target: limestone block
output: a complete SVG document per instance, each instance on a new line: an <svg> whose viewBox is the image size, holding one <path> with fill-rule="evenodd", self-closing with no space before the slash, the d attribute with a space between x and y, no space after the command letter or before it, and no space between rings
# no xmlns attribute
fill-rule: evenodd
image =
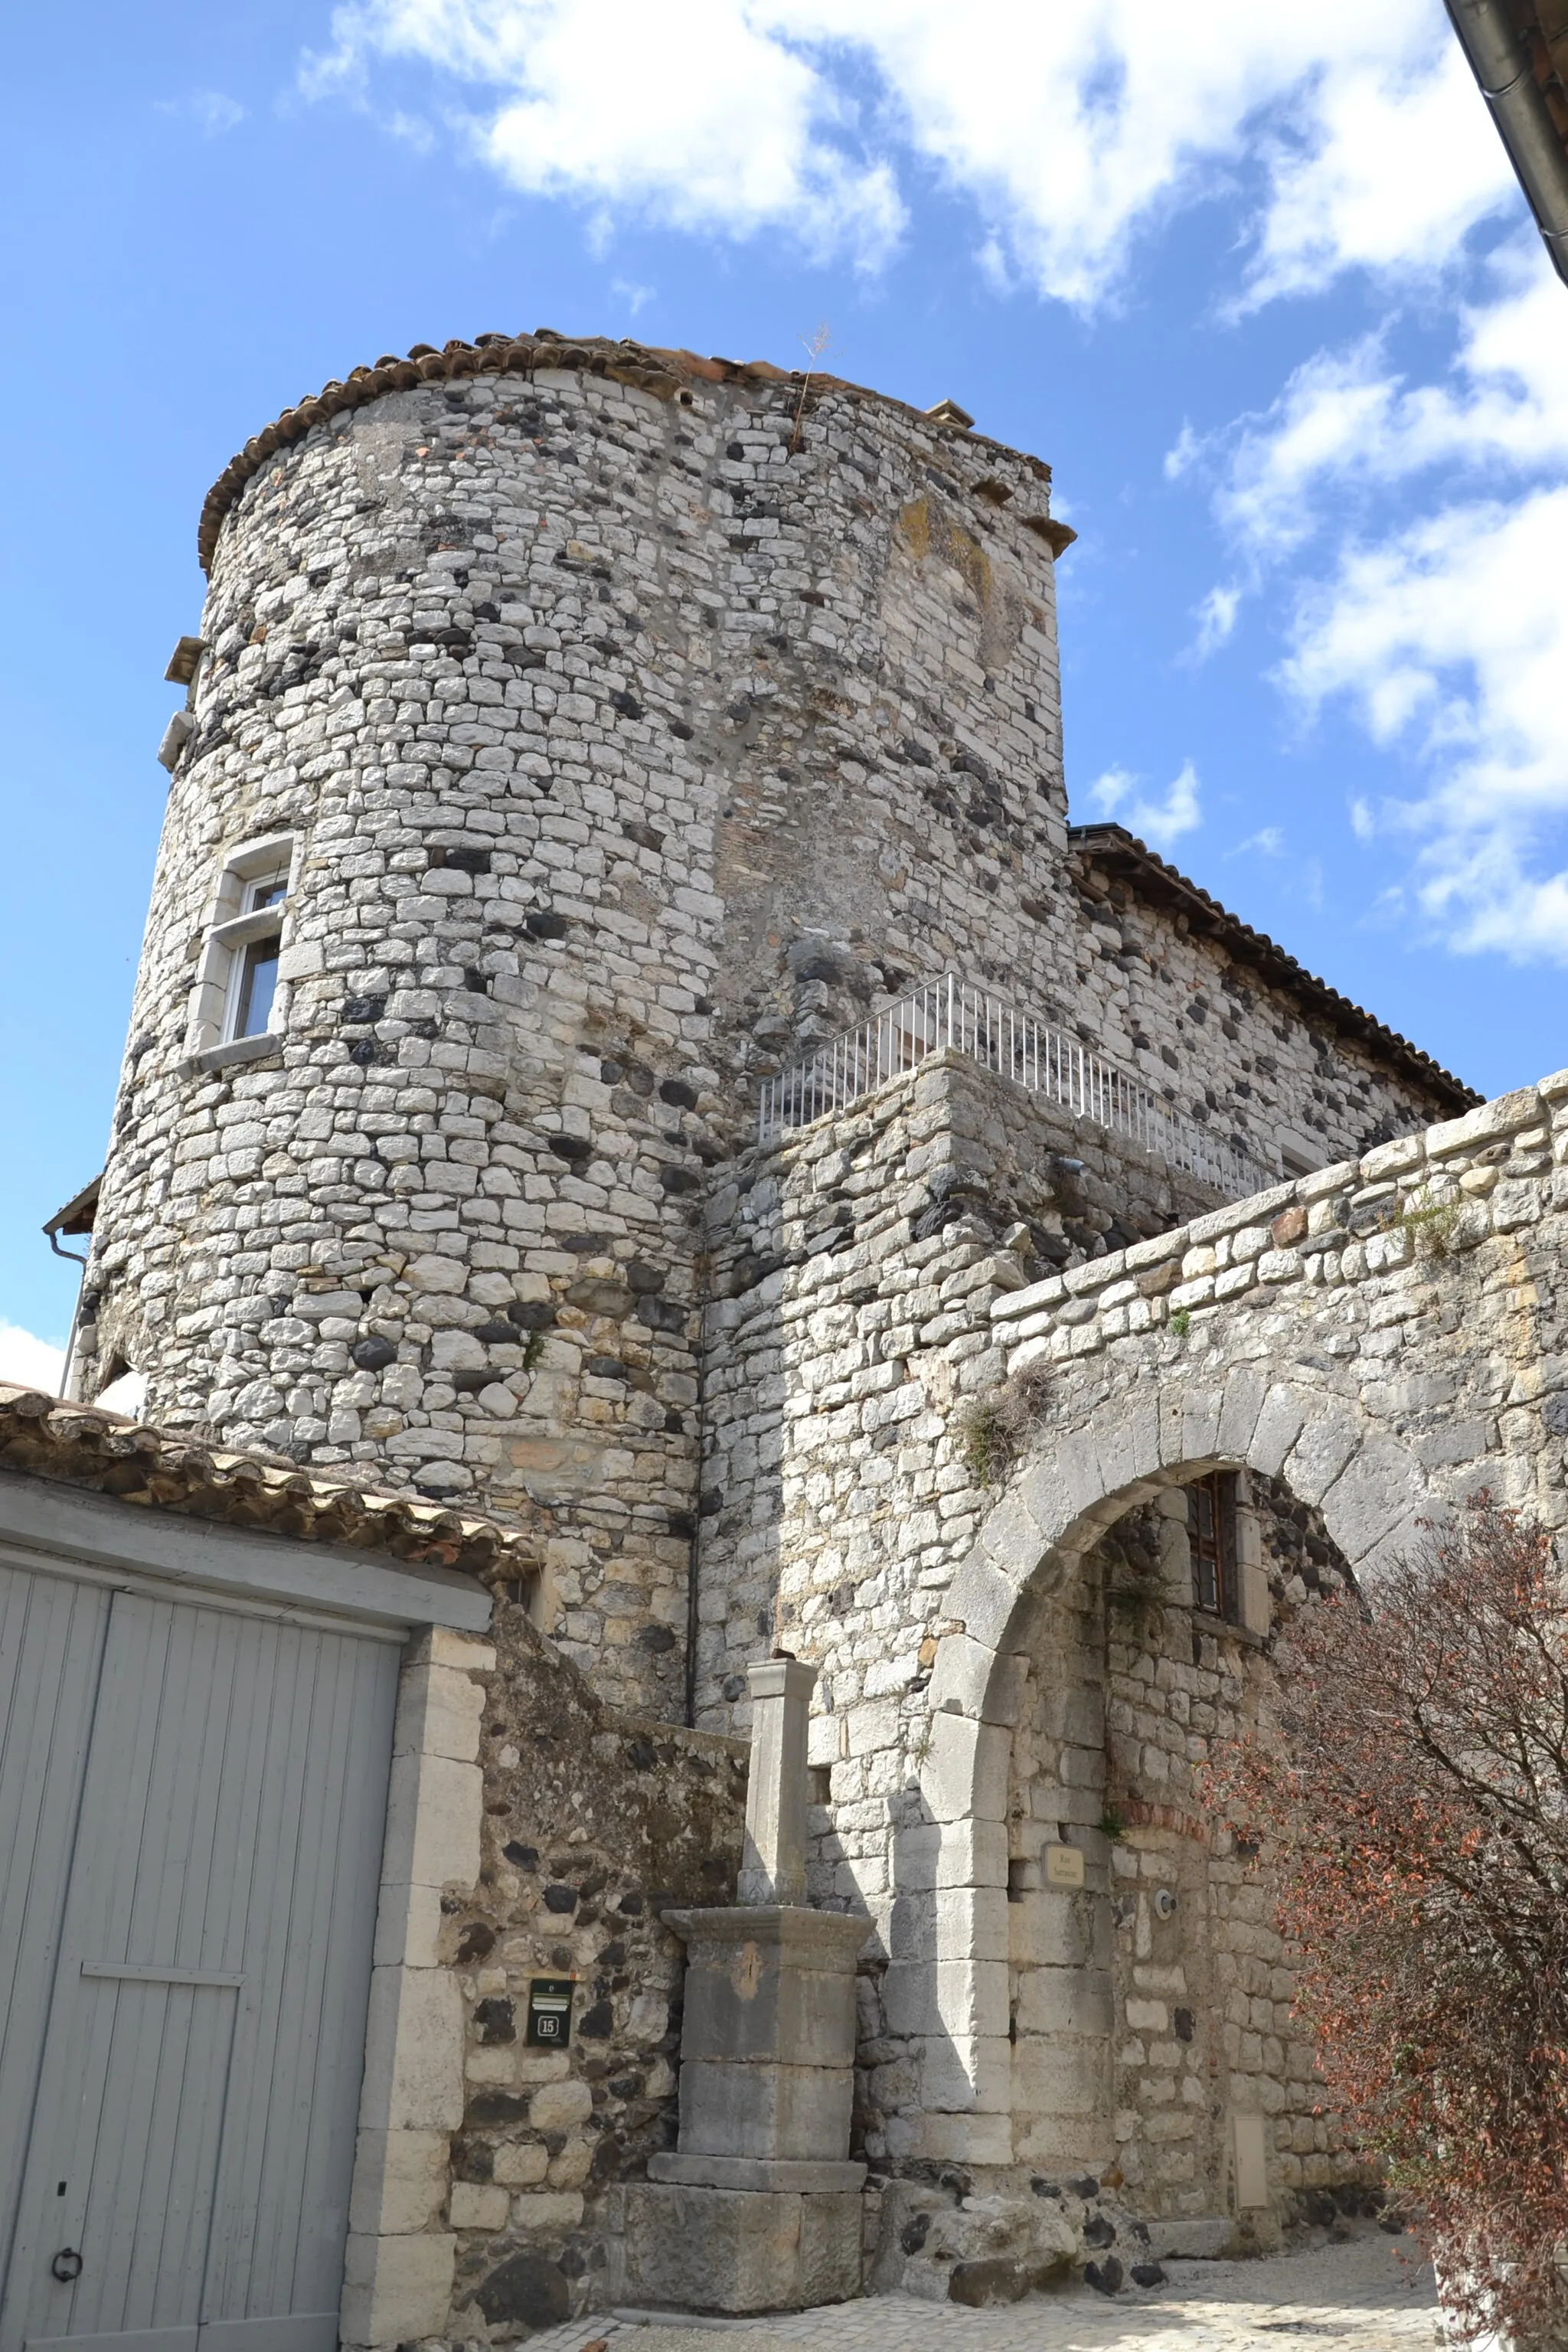
<svg viewBox="0 0 1568 2352"><path fill-rule="evenodd" d="M744 1850L739 1882L741 1902L765 1905L802 1903L805 1893L806 1728L810 1696L817 1677L816 1666L794 1659L778 1658L754 1664L747 1669L752 1719Z"/></svg>
<svg viewBox="0 0 1568 2352"><path fill-rule="evenodd" d="M854 2077L850 2068L742 2063L683 2055L679 2084L680 2147L682 2152L775 2158L840 2160L847 2154Z"/></svg>
<svg viewBox="0 0 1568 2352"><path fill-rule="evenodd" d="M362 2131L357 2139L350 2206L350 2230L366 2237L411 2233L426 2230L438 2217L447 2187L449 2139L446 2132Z"/></svg>
<svg viewBox="0 0 1568 2352"><path fill-rule="evenodd" d="M430 1969L438 1965L438 1939L442 1923L439 1885L416 1885L384 1878L379 1896L374 1958L375 1966L407 1966Z"/></svg>
<svg viewBox="0 0 1568 2352"><path fill-rule="evenodd" d="M920 2043L920 2096L922 2106L934 2111L1005 2114L1010 2111L1013 2093L1012 2044L1005 2034L957 2036L946 2035L924 2037Z"/></svg>
<svg viewBox="0 0 1568 2352"><path fill-rule="evenodd" d="M861 2274L861 2200L858 2194L815 2196L743 2191L651 2182L629 2185L625 2192L626 2293L637 2305L728 2314L793 2310L848 2298L859 2292Z"/></svg>
<svg viewBox="0 0 1568 2352"><path fill-rule="evenodd" d="M947 1614L974 1640L994 1650L1005 1648L1020 1594L1054 1537L1063 1530L1070 1515L1055 1507L1055 1497L1042 1497L1042 1507L1049 1513L1049 1532L1025 1502L1024 1494L1033 1496L1033 1481L1026 1479L1023 1494L1016 1490L987 1515L979 1539L959 1569L948 1595Z"/></svg>
<svg viewBox="0 0 1568 2352"><path fill-rule="evenodd" d="M1014 2075L1016 2108L1019 2115L1084 2116L1109 2115L1110 2071L1109 2051L1103 2043L1072 2043L1032 2036L1016 2045Z"/></svg>
<svg viewBox="0 0 1568 2352"><path fill-rule="evenodd" d="M495 2184L457 2181L452 2184L450 2195L450 2221L454 2231L475 2230L496 2231L506 2228L510 2215L510 2200L505 2188Z"/></svg>
<svg viewBox="0 0 1568 2352"><path fill-rule="evenodd" d="M1293 1494L1300 1500L1316 1506L1341 1475L1362 1442L1363 1425L1352 1413L1333 1407L1321 1406L1307 1421L1285 1464L1283 1475Z"/></svg>
<svg viewBox="0 0 1568 2352"><path fill-rule="evenodd" d="M1085 1893L1063 1893L1043 1888L1008 1905L1012 1961L1016 1968L1108 1966L1110 1954L1111 1930L1110 1908L1103 1897Z"/></svg>
<svg viewBox="0 0 1568 2352"><path fill-rule="evenodd" d="M579 2190L543 2190L519 2194L512 2201L513 2220L519 2229L544 2231L559 2231L577 2228L583 2220L585 2200Z"/></svg>
<svg viewBox="0 0 1568 2352"><path fill-rule="evenodd" d="M1358 1563L1405 1517L1428 1505L1407 1453L1389 1440L1375 1434L1367 1441L1320 1498L1331 1538L1352 1567Z"/></svg>
<svg viewBox="0 0 1568 2352"><path fill-rule="evenodd" d="M1016 2014L1019 2038L1026 2033L1086 2037L1110 2034L1114 2028L1114 2008L1110 1976L1101 1969L1036 1967L1022 1973Z"/></svg>
<svg viewBox="0 0 1568 2352"><path fill-rule="evenodd" d="M360 2114L361 2128L372 2131L452 2131L460 2126L463 2109L464 2017L461 1994L456 1978L445 1969L420 1969L393 1966L373 1969Z"/></svg>
<svg viewBox="0 0 1568 2352"><path fill-rule="evenodd" d="M883 2000L890 2032L896 2034L973 2036L1007 2032L1007 1968L1004 1962L953 1958L936 1962L891 1963L883 1977Z"/></svg>
<svg viewBox="0 0 1568 2352"><path fill-rule="evenodd" d="M935 2163L953 2162L976 2166L1010 2165L1014 2156L1014 2126L1009 2113L975 2111L968 2113L927 2111L913 2120L910 2149L910 2156Z"/></svg>
<svg viewBox="0 0 1568 2352"><path fill-rule="evenodd" d="M774 2159L706 2156L668 2151L653 2155L647 2160L647 2178L681 2185L752 2190L812 2193L858 2191L864 2185L868 2167L862 2161L815 2159Z"/></svg>
<svg viewBox="0 0 1568 2352"><path fill-rule="evenodd" d="M444 2336L447 2330L455 2271L456 2238L448 2232L371 2237L351 2231L346 2245L344 2284L340 2310L341 2343L349 2347L387 2347L423 2337Z"/></svg>
<svg viewBox="0 0 1568 2352"><path fill-rule="evenodd" d="M1225 1388L1186 1384L1182 1389L1181 1443L1180 1463L1194 1464L1208 1460L1215 1454L1226 1394Z"/></svg>
<svg viewBox="0 0 1568 2352"><path fill-rule="evenodd" d="M1005 1887L960 1887L902 1895L893 1904L887 1937L889 1958L895 1961L936 1960L944 1958L1005 1960L1010 1953L1010 1903Z"/></svg>
<svg viewBox="0 0 1568 2352"><path fill-rule="evenodd" d="M899 1891L916 1891L943 1886L1006 1886L1008 1857L1006 1824L1002 1821L959 1820L947 1822L919 1823L896 1831L892 1849L892 1879Z"/></svg>
<svg viewBox="0 0 1568 2352"><path fill-rule="evenodd" d="M851 1966L830 1971L781 1960L779 1952L759 1940L693 1956L687 1969L682 2055L834 2067L853 2065L855 2045L855 1979Z"/></svg>
<svg viewBox="0 0 1568 2352"><path fill-rule="evenodd" d="M438 1755L402 1753L394 1755L389 1780L384 1874L388 1882L439 1887L450 1882L469 1887L478 1880L483 1796L481 1768Z"/></svg>
<svg viewBox="0 0 1568 2352"><path fill-rule="evenodd" d="M529 2108L530 2126L541 2132L561 2132L586 2120L593 2111L593 2097L588 2084L582 2080L571 2079L545 2084L532 2095Z"/></svg>
<svg viewBox="0 0 1568 2352"><path fill-rule="evenodd" d="M1279 1475L1287 1456L1301 1433L1311 1401L1308 1393L1282 1381L1270 1386L1262 1403L1248 1454L1249 1466L1270 1475Z"/></svg>
<svg viewBox="0 0 1568 2352"><path fill-rule="evenodd" d="M948 1633L939 1642L927 1697L933 1713L951 1712L998 1723L1011 1723L1016 1716L1017 1683L1016 1675L996 1676L997 1653L963 1633Z"/></svg>
<svg viewBox="0 0 1568 2352"><path fill-rule="evenodd" d="M1233 1370L1226 1380L1220 1413L1215 1441L1215 1451L1224 1459L1246 1461L1258 1426L1267 1391L1262 1375L1246 1368Z"/></svg>
<svg viewBox="0 0 1568 2352"><path fill-rule="evenodd" d="M1005 1817L1010 1740L1005 1729L951 1715L931 1717L930 1744L920 1764L920 1791L937 1822L954 1822L973 1818L1001 1822Z"/></svg>

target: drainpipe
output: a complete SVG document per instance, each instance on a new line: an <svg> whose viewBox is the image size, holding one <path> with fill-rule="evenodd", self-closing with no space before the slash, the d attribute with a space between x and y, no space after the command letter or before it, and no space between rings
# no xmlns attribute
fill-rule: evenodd
<svg viewBox="0 0 1568 2352"><path fill-rule="evenodd" d="M1445 0L1449 17L1494 119L1514 172L1527 197L1557 274L1568 284L1568 157L1505 0Z"/></svg>

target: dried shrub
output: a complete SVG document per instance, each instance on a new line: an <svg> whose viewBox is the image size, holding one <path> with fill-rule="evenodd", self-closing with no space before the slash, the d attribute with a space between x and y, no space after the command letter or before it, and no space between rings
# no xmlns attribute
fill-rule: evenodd
<svg viewBox="0 0 1568 2352"><path fill-rule="evenodd" d="M973 1479L984 1487L1004 1483L1026 1447L1032 1433L1049 1411L1050 1378L1044 1365L1037 1362L1026 1365L967 1412L962 1426L962 1455Z"/></svg>
<svg viewBox="0 0 1568 2352"><path fill-rule="evenodd" d="M1260 1837L1277 1889L1280 1930L1300 1951L1299 2009L1317 2038L1327 2092L1363 2146L1384 2154L1395 2189L1416 2203L1459 2337L1499 2327L1521 2347L1561 2343L1568 2327L1568 2288L1557 2260L1568 2235L1568 1602L1547 1534L1484 1495L1360 1596L1349 1593L1305 1612L1279 1645L1282 1712L1215 1759L1210 1789L1242 1837Z"/></svg>

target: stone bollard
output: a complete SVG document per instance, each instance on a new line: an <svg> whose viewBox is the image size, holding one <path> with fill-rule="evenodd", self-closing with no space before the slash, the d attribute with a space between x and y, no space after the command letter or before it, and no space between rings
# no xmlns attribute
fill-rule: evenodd
<svg viewBox="0 0 1568 2352"><path fill-rule="evenodd" d="M641 2305L734 2314L797 2309L854 2296L861 2284L861 2195L867 2167L848 2159L856 2032L855 1963L869 1928L865 1918L805 1906L806 1715L816 1668L782 1657L749 1668L754 1711L742 1898L733 1908L669 1911L663 1917L687 1947L678 2150L650 2158L647 2182L625 2190L624 2293Z"/></svg>

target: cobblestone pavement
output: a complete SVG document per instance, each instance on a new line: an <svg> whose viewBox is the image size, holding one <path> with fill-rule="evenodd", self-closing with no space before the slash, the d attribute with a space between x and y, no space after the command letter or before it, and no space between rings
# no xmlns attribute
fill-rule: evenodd
<svg viewBox="0 0 1568 2352"><path fill-rule="evenodd" d="M1341 2352L1434 2352L1439 2343L1432 2273L1410 2242L1370 2234L1342 2244L1254 2262L1170 2262L1165 2286L1110 2301L1082 2286L1001 2309L972 2310L898 2294L770 2319L654 2326L599 2315L531 2339L527 2352L579 2352L596 2337L611 2337L613 2352L713 2352L715 2334L732 2352L1281 2352L1293 2346Z"/></svg>

